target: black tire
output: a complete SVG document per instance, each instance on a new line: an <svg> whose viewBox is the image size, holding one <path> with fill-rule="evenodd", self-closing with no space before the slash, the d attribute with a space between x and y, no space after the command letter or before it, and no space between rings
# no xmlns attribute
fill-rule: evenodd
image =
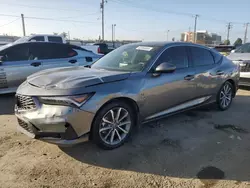
<svg viewBox="0 0 250 188"><path fill-rule="evenodd" d="M219 91L217 95L217 101L216 101L218 109L222 111L224 111L228 109L231 105L233 99L234 93L234 88L232 84L228 81L226 81L222 86ZM222 102L221 96L223 95L222 92L224 91L225 87L231 88L230 89L231 93L230 96L230 100L226 106L223 105ZM229 95L228 96L229 98Z"/></svg>
<svg viewBox="0 0 250 188"><path fill-rule="evenodd" d="M119 100L112 102L104 106L97 114L92 125L92 132L91 132L93 140L97 145L103 149L110 150L117 148L124 144L128 139L131 135L132 131L136 124L136 116L135 109L134 109L129 105L122 101L117 101ZM99 131L101 128L101 124L103 123L103 119L106 114L110 112L110 110L116 109L118 108L122 108L126 110L128 112L128 116L130 117L131 122L129 131L126 131L129 133L126 133L124 137L119 143L115 144L109 144L104 141ZM119 136L117 135L116 135L117 137Z"/></svg>

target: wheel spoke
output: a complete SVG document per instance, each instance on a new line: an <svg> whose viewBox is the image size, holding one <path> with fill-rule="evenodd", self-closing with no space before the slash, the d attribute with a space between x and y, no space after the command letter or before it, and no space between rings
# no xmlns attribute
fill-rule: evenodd
<svg viewBox="0 0 250 188"><path fill-rule="evenodd" d="M116 121L120 120L119 119L122 108L119 108L116 116Z"/></svg>
<svg viewBox="0 0 250 188"><path fill-rule="evenodd" d="M103 120L103 122L113 125L115 123L111 122L104 117L102 120Z"/></svg>
<svg viewBox="0 0 250 188"><path fill-rule="evenodd" d="M112 110L110 110L111 115L112 119L113 124L115 121L114 111Z"/></svg>
<svg viewBox="0 0 250 188"><path fill-rule="evenodd" d="M118 128L126 134L129 133L127 131L119 126L116 128Z"/></svg>
<svg viewBox="0 0 250 188"><path fill-rule="evenodd" d="M100 129L99 132L101 132L112 129L112 127L104 127Z"/></svg>
<svg viewBox="0 0 250 188"><path fill-rule="evenodd" d="M119 130L115 130L118 137L121 142L121 137L119 132L117 131Z"/></svg>
<svg viewBox="0 0 250 188"><path fill-rule="evenodd" d="M122 122L121 121L128 116L128 112L126 112L122 117L122 118L118 120L118 122Z"/></svg>
<svg viewBox="0 0 250 188"><path fill-rule="evenodd" d="M131 121L125 121L127 122L123 122L118 125L118 127L129 124L131 124Z"/></svg>
<svg viewBox="0 0 250 188"><path fill-rule="evenodd" d="M114 140L114 136L116 131L114 130L113 130L111 135L110 142L112 144Z"/></svg>
<svg viewBox="0 0 250 188"><path fill-rule="evenodd" d="M106 141L108 137L112 131L112 129L110 129L110 130L104 138Z"/></svg>

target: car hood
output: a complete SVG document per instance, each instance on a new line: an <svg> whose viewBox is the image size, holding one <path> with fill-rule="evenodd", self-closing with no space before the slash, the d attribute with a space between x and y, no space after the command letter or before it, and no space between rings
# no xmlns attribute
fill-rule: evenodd
<svg viewBox="0 0 250 188"><path fill-rule="evenodd" d="M41 71L32 75L27 78L27 82L33 86L48 89L68 89L73 88L86 87L99 84L123 80L129 77L130 73L128 73L113 71L94 69L87 68L83 67L70 67L66 68L58 68Z"/></svg>
<svg viewBox="0 0 250 188"><path fill-rule="evenodd" d="M229 59L232 60L250 60L250 53L232 53L226 57Z"/></svg>

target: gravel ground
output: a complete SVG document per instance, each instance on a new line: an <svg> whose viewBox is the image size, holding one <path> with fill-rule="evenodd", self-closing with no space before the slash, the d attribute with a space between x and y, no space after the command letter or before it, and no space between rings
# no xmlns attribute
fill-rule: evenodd
<svg viewBox="0 0 250 188"><path fill-rule="evenodd" d="M68 187L80 188L88 187L186 187L208 188L213 187L250 187L250 126L249 122L250 104L250 90L239 90L229 111L219 112L212 106L176 115L160 121L142 125L139 133L135 134L123 147L110 151L101 150L90 142L81 144L73 147L60 148L54 145L31 139L16 131L17 121L13 114L13 107L14 99L13 95L0 95L0 187L6 188L10 187L23 188L29 187L33 188Z"/></svg>

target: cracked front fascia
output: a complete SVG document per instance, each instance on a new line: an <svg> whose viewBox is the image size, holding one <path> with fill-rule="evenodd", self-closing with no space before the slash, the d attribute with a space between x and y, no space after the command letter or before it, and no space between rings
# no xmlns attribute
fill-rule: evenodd
<svg viewBox="0 0 250 188"><path fill-rule="evenodd" d="M78 109L66 106L48 105L43 104L40 109L22 114L21 113L22 118L29 120L31 123L41 130L47 132L59 132L63 133L66 129L65 125L68 123L71 125L76 132L79 137L84 134L89 132L91 127L91 123L94 116L94 114Z"/></svg>

